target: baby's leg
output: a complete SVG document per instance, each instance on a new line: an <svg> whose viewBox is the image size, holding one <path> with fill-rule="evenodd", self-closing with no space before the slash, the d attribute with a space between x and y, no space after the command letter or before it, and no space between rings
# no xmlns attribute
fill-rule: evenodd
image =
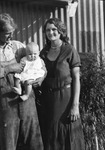
<svg viewBox="0 0 105 150"><path fill-rule="evenodd" d="M19 78L15 78L15 86L13 87L13 91L18 94L21 95L22 91L21 84L21 82Z"/></svg>
<svg viewBox="0 0 105 150"><path fill-rule="evenodd" d="M20 98L24 101L28 99L32 90L32 86L33 85L29 84L30 79L29 81L25 81L24 87L25 85L25 91L24 95L20 96Z"/></svg>

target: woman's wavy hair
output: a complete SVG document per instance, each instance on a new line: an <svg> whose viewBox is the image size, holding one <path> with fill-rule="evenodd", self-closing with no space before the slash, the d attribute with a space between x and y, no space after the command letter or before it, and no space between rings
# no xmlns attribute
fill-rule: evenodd
<svg viewBox="0 0 105 150"><path fill-rule="evenodd" d="M48 23L50 24L54 24L57 28L58 32L61 34L60 38L63 42L68 43L69 43L69 37L67 35L67 30L65 24L58 18L52 18L48 19L45 23L43 28L43 32L46 33L46 27ZM45 34L46 38L46 43L47 45L51 45L51 41L48 39L46 35Z"/></svg>
<svg viewBox="0 0 105 150"><path fill-rule="evenodd" d="M5 28L6 24L10 24L14 31L17 27L17 26L14 21L14 20L10 15L6 13L2 13L1 15L0 13L0 32L5 32L6 28L5 30L6 26Z"/></svg>

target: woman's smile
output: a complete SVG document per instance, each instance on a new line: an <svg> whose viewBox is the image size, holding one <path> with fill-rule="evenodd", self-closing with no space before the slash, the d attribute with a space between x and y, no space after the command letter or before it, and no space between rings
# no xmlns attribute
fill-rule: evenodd
<svg viewBox="0 0 105 150"><path fill-rule="evenodd" d="M60 34L59 33L56 26L54 24L50 24L48 23L46 27L46 34L49 40L56 40L60 38Z"/></svg>

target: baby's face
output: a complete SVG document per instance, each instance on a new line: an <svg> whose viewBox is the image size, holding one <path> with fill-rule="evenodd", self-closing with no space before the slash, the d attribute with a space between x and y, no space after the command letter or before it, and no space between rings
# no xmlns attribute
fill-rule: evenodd
<svg viewBox="0 0 105 150"><path fill-rule="evenodd" d="M28 51L27 54L27 58L29 61L33 61L37 59L39 56L39 50L34 50L32 51Z"/></svg>

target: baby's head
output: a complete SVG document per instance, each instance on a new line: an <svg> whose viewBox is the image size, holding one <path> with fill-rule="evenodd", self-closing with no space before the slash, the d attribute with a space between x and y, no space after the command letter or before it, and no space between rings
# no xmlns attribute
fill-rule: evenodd
<svg viewBox="0 0 105 150"><path fill-rule="evenodd" d="M39 56L40 52L39 51L39 46L35 43L33 42L29 42L31 43L28 43L26 47L26 51L27 59L30 61L36 60Z"/></svg>

